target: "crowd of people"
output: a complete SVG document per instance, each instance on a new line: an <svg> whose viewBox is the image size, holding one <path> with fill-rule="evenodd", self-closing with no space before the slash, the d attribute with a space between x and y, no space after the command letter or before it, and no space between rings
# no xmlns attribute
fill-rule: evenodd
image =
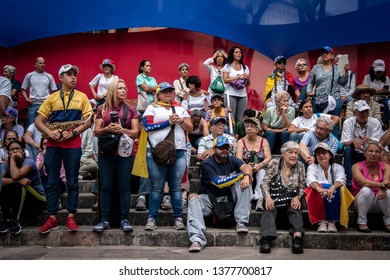
<svg viewBox="0 0 390 280"><path fill-rule="evenodd" d="M127 233L133 231L129 216L132 188L139 188L136 211L149 211L144 230L153 231L157 228L159 208L172 210L173 227L177 230L187 230L191 244L189 252L199 252L207 244L205 217L211 217L215 226L234 226L239 234L247 233L252 200L256 211L261 211L260 253L269 253L277 236L276 219L285 216L292 238L292 252L302 254L304 230L302 210L307 207L311 224L318 224L318 232L336 232L340 226L348 228L348 210L352 204L358 215L358 231L370 232L366 214L373 212L383 213L385 232L390 232L390 173L388 149L390 143L389 112L382 112L380 104L371 98L375 95L390 95L384 60L376 59L361 85L356 86L356 73L351 71L342 54L336 56L331 46L321 48L319 62L311 70L307 61L301 58L295 62L296 76L286 70L287 59L282 55L274 59L275 70L267 77L264 95L265 109L261 112L248 108L247 87L250 83L250 69L244 62L242 48L235 46L228 51L217 49L203 64L210 75L210 84L203 85L198 75L189 75L190 65L182 62L178 67L180 77L172 83L159 82L151 75L152 63L148 60L141 60L135 82L138 94L137 107L132 106L127 99L127 91L132 83L114 75L116 67L113 61L107 58L99 65L100 71L89 83L92 99L76 88L78 66L64 64L58 71L59 84L55 84L53 76L45 72L45 58L37 57L34 71L28 73L22 83L14 79L15 67L6 64L3 69L4 77L0 77L1 159L0 203L3 219L0 225L0 232L15 235L21 232L22 216L46 209L49 217L39 230L42 235L59 228L58 211L62 209L61 194L67 192L66 208L68 215L65 224L68 231L78 232L76 216L79 197L79 180L95 180L93 193L98 194L100 212L99 221L93 228L94 232L100 233L110 228L113 189L119 190L120 229ZM200 165L201 184L197 193L190 193L188 171L191 155L195 156ZM17 123L18 115L17 97L20 91L28 106L26 129ZM140 186L131 186L131 176L141 177ZM344 154L343 162L336 163L336 154ZM187 222L183 217L183 210L188 209ZM390 110L385 99L384 110Z"/></svg>

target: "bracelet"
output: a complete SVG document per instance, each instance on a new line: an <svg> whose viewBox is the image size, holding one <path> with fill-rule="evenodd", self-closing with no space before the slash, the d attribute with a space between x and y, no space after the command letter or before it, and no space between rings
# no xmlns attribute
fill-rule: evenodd
<svg viewBox="0 0 390 280"><path fill-rule="evenodd" d="M251 179L252 179L252 176L250 174L246 173L243 174L244 177L247 176Z"/></svg>

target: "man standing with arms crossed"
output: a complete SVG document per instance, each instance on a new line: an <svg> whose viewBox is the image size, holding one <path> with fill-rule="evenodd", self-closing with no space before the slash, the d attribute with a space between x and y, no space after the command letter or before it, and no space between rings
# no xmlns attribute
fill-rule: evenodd
<svg viewBox="0 0 390 280"><path fill-rule="evenodd" d="M37 129L48 136L47 149L45 155L45 165L48 175L48 182L46 190L47 204L47 209L50 216L43 226L39 227L39 232L43 234L59 228L59 223L56 217L58 210L58 203L60 191L58 182L60 175L61 163L63 162L66 175L68 196L66 206L69 214L66 223L67 230L71 232L79 231L74 216L77 211L79 193L78 174L80 166L81 150L81 141L80 134L90 126L90 117L92 113L92 108L87 96L83 93L74 89L77 79L77 75L79 71L78 67L67 64L61 67L59 71L59 78L62 84L61 90L52 94L43 102L38 111L38 115L35 121ZM51 129L44 124L48 121L50 124L57 123L56 127ZM62 122L73 122L72 127L61 126Z"/></svg>

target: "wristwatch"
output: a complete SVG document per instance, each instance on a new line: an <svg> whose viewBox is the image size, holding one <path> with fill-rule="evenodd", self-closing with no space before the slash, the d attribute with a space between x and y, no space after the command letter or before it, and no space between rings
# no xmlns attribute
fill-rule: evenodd
<svg viewBox="0 0 390 280"><path fill-rule="evenodd" d="M79 133L75 130L72 131L73 136L79 135L77 134Z"/></svg>

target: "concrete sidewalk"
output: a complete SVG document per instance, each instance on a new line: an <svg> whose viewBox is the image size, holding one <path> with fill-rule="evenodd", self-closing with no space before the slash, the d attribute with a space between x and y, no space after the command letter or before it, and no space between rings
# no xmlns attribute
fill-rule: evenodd
<svg viewBox="0 0 390 280"><path fill-rule="evenodd" d="M292 254L290 249L284 248L274 248L270 254L259 254L259 247L206 247L199 253L189 253L188 248L180 247L159 247L115 246L79 247L50 247L28 246L22 246L18 247L0 247L0 260L97 260L109 259L118 260L128 259L139 260L390 260L390 251L360 251L319 249L305 249L304 254L298 255Z"/></svg>

